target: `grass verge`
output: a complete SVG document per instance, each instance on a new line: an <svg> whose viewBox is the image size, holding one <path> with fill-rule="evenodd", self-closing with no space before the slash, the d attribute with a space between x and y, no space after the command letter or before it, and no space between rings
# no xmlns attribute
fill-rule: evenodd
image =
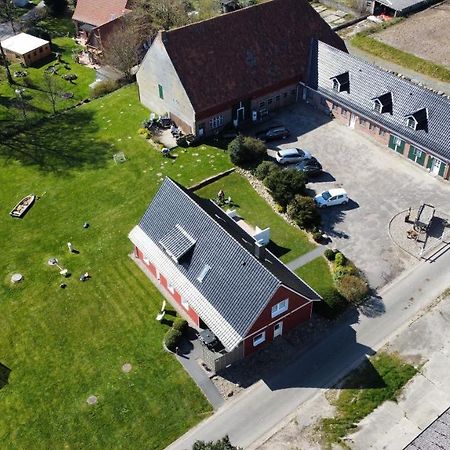
<svg viewBox="0 0 450 450"><path fill-rule="evenodd" d="M272 252L284 262L290 261L313 249L316 246L310 242L304 232L289 224L282 218L274 212L267 202L255 191L246 178L236 173L233 173L197 191L196 194L205 198L215 199L219 190L223 190L226 197L230 196L234 203L231 209L236 209L241 216L249 225L256 226L262 229L270 226L271 241L268 247Z"/></svg>
<svg viewBox="0 0 450 450"><path fill-rule="evenodd" d="M450 70L445 67L423 59L411 54L395 48L377 40L370 36L376 31L372 30L368 30L357 34L351 40L352 45L360 49L378 57L397 64L423 74L445 82L450 82Z"/></svg>
<svg viewBox="0 0 450 450"><path fill-rule="evenodd" d="M403 361L396 355L380 352L363 363L346 377L340 385L338 395L333 404L336 408L335 417L323 419L321 425L322 435L329 449L333 444L341 442L342 438L357 427L358 422L368 415L384 402L388 400L395 401L404 385L417 373L416 369Z"/></svg>
<svg viewBox="0 0 450 450"><path fill-rule="evenodd" d="M331 319L336 317L348 306L348 302L340 295L335 286L329 263L327 261L322 255L301 267L294 272L313 288L323 298L323 302L318 303L315 307L315 311L324 316Z"/></svg>

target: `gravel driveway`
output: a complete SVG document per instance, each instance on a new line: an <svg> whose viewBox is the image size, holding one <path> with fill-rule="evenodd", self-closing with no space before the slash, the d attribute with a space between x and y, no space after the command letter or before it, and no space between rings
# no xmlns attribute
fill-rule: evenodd
<svg viewBox="0 0 450 450"><path fill-rule="evenodd" d="M332 187L344 187L352 200L348 205L329 208L322 212L325 229L332 238L332 245L340 249L365 272L372 287L380 288L398 276L404 270L417 263L416 259L402 251L391 241L388 231L388 225L393 216L411 206L418 207L421 202L431 203L439 210L450 213L450 183L434 178L425 171L387 148L358 133L304 104L299 104L283 111L274 120L287 126L294 137L282 142L281 147L285 148L294 146L307 149L320 160L326 172L322 177L308 184L312 195Z"/></svg>

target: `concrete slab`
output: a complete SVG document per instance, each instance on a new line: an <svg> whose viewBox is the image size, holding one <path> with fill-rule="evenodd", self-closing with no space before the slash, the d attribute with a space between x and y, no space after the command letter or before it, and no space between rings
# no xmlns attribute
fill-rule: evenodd
<svg viewBox="0 0 450 450"><path fill-rule="evenodd" d="M450 392L445 392L421 374L416 376L412 382L406 387L399 401L399 406L403 411L406 417L417 425L420 429L424 429L430 423L430 417L436 417L446 409L450 403ZM420 408L417 407L420 403Z"/></svg>

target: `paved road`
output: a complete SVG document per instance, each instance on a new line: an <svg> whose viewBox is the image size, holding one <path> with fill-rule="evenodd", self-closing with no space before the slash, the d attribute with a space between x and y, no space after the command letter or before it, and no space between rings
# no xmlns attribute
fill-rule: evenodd
<svg viewBox="0 0 450 450"><path fill-rule="evenodd" d="M383 289L379 299L374 299L373 308L367 307L363 313L349 312L321 341L304 353L281 372L270 379L262 380L231 402L227 404L211 417L195 427L167 448L171 450L189 449L196 440L215 440L228 433L233 444L249 448L269 437L281 421L303 403L315 396L320 390L330 386L369 355L379 348L394 334L409 323L420 310L424 308L444 290L450 286L450 245L441 253L440 257L431 262L423 262Z"/></svg>

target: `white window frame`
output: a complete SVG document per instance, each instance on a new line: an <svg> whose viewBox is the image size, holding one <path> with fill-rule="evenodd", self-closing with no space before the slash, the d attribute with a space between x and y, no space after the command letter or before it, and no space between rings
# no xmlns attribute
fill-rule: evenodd
<svg viewBox="0 0 450 450"><path fill-rule="evenodd" d="M332 89L337 92L340 92L340 82L335 78L333 78L332 81Z"/></svg>
<svg viewBox="0 0 450 450"><path fill-rule="evenodd" d="M282 314L288 310L289 306L289 299L287 298L272 306L271 313L271 317L274 318Z"/></svg>
<svg viewBox="0 0 450 450"><path fill-rule="evenodd" d="M221 127L224 123L224 117L223 115L219 115L219 116L212 117L209 122L211 128L214 129Z"/></svg>
<svg viewBox="0 0 450 450"><path fill-rule="evenodd" d="M383 107L382 103L378 100L374 100L373 109L374 111L380 113L380 115L383 111Z"/></svg>
<svg viewBox="0 0 450 450"><path fill-rule="evenodd" d="M255 347L265 342L266 336L266 334L264 330L263 332L259 333L253 337L253 346Z"/></svg>
<svg viewBox="0 0 450 450"><path fill-rule="evenodd" d="M282 336L283 332L283 321L279 321L281 322L277 322L274 326L274 338L281 336ZM281 329L280 330L277 334L277 328Z"/></svg>
<svg viewBox="0 0 450 450"><path fill-rule="evenodd" d="M181 305L184 306L182 307L188 311L189 309L189 304L187 300L183 297L181 299Z"/></svg>
<svg viewBox="0 0 450 450"><path fill-rule="evenodd" d="M146 265L150 265L150 262L148 258L144 257L143 260L143 261Z"/></svg>
<svg viewBox="0 0 450 450"><path fill-rule="evenodd" d="M175 289L171 282L168 279L167 284L167 288L171 294L174 294L175 293Z"/></svg>
<svg viewBox="0 0 450 450"><path fill-rule="evenodd" d="M416 130L417 125L417 121L411 116L406 119L406 126L411 129Z"/></svg>

